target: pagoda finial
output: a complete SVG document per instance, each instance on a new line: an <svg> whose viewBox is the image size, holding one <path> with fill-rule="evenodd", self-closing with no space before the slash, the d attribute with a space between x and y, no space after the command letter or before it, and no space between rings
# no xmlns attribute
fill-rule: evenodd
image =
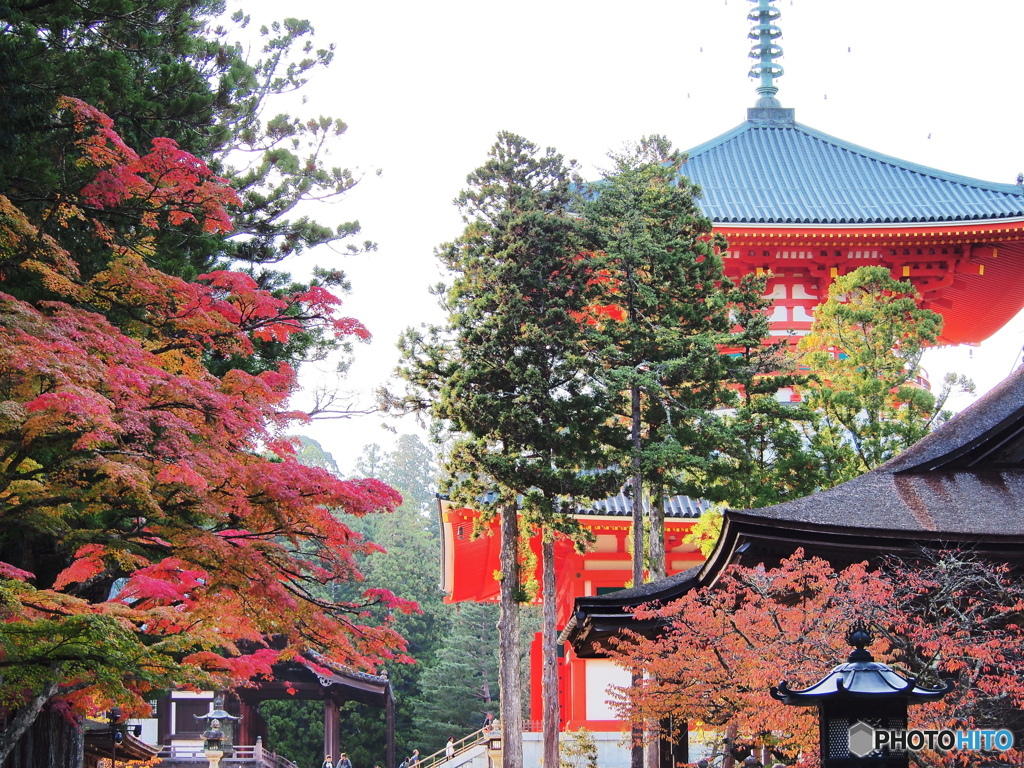
<svg viewBox="0 0 1024 768"><path fill-rule="evenodd" d="M778 90L773 80L783 75L784 69L774 60L783 54L782 48L774 42L782 35L781 29L773 23L780 17L781 13L773 4L774 0L749 0L757 4L757 8L748 14L748 20L755 22L748 37L758 42L752 46L749 56L759 61L749 71L750 78L760 78L760 84L756 90L761 95L755 106L759 108L781 108L781 103L774 97Z"/></svg>

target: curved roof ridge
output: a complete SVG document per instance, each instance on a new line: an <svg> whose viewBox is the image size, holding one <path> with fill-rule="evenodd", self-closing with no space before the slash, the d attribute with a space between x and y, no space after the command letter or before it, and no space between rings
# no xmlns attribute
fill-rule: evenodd
<svg viewBox="0 0 1024 768"><path fill-rule="evenodd" d="M691 149L681 172L700 188L699 203L703 212L716 224L807 224L833 227L924 223L993 222L1024 220L1024 185L996 183L949 172L890 156L830 135L786 118L782 109L757 111L762 117L755 116L712 139Z"/></svg>
<svg viewBox="0 0 1024 768"><path fill-rule="evenodd" d="M731 129L699 145L690 149L685 152L689 160L715 147L726 143L738 135L744 133L754 127L765 127L762 125L757 125L755 121L747 120ZM683 164L684 171L687 164Z"/></svg>
<svg viewBox="0 0 1024 768"><path fill-rule="evenodd" d="M1024 365L989 392L899 455L859 476L831 488L779 504L747 510L726 510L726 517L737 515L752 519L771 520L778 524L838 525L885 530L927 529L947 533L989 533L1006 530L1010 522L1003 514L1008 504L1015 509L1013 527L1024 532L1024 516L1019 515L1018 496L1024 489L1024 387ZM957 504L970 497L985 510L973 509L968 520ZM951 482L961 483L964 488L974 483L969 494L954 491ZM981 502L981 493L993 493L989 501Z"/></svg>
<svg viewBox="0 0 1024 768"><path fill-rule="evenodd" d="M899 158L844 140L800 123L795 123L794 128L814 137L870 159L937 179L993 191L1024 196L1024 185L993 182L950 172Z"/></svg>
<svg viewBox="0 0 1024 768"><path fill-rule="evenodd" d="M926 471L954 462L972 452L984 448L984 443L995 440L1005 441L1005 429L1021 421L1024 408L1024 366L1020 366L983 397L973 402L933 432L874 470L892 473L906 473Z"/></svg>

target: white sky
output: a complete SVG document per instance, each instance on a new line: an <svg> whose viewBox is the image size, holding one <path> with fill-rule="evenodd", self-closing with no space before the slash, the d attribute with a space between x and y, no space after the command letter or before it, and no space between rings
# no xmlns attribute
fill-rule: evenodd
<svg viewBox="0 0 1024 768"><path fill-rule="evenodd" d="M426 289L441 278L433 247L458 235L462 226L452 202L467 174L483 162L498 130L510 130L580 161L585 177L593 178L608 152L649 133L664 133L681 149L694 147L741 123L757 98L750 68L747 13L757 5L747 0L634 0L630 2L563 0L496 2L484 0L385 0L353 2L251 0L244 5L256 24L287 16L311 19L321 43L337 43L335 63L307 87L307 113L341 117L351 128L337 144L332 162L366 170L365 180L340 204L314 212L325 224L359 218L365 236L379 243L378 253L339 259L329 250L316 250L293 270L298 277L312 262L344 268L354 285L343 310L363 321L375 335L372 344L357 348L357 361L344 389L368 394L385 382L397 361L396 338L404 327L441 319L435 300ZM1023 0L857 0L780 0L784 76L777 81L781 104L796 109L796 121L851 142L916 163L984 180L1012 184L1024 167L1024 97L1021 48L1024 13ZM984 393L1010 372L1024 341L1024 316L1020 316L981 348L936 351L925 361L934 381L948 368L972 375ZM360 417L312 424L301 431L320 441L346 471L370 441L388 447L394 438L381 424L403 432L417 429L411 421ZM307 371L305 381L313 383L318 372Z"/></svg>

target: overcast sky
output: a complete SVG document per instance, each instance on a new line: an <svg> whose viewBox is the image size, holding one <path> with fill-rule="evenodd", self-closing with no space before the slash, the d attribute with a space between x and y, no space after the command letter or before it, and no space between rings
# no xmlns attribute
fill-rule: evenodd
<svg viewBox="0 0 1024 768"><path fill-rule="evenodd" d="M395 342L402 328L441 318L427 287L442 278L432 250L460 233L462 226L452 202L470 171L482 164L498 130L510 130L580 161L585 176L594 178L607 153L652 132L667 135L679 148L692 148L740 124L757 97L750 70L747 14L757 5L747 0L635 0L631 2L416 0L248 2L244 6L257 25L287 15L313 21L319 42L337 44L336 62L308 86L306 112L344 118L350 130L336 145L332 162L360 168L367 176L343 203L314 212L325 224L360 219L364 235L380 244L376 254L342 258L325 249L292 266L298 276L313 262L345 269L354 285L343 309L369 326L374 342L357 348L357 362L345 386L370 403L370 391L384 383L397 361ZM1024 20L1023 0L857 0L780 0L784 76L778 80L780 103L796 109L796 121L853 143L912 162L988 181L1012 184L1024 167L1024 98L1021 43ZM925 363L934 379L947 368L969 373L985 392L1011 371L1024 342L1024 317L1020 316L981 348L934 351ZM303 430L331 452L344 470L349 470L367 442L389 445L394 437L380 425L413 432L415 424L374 417L318 423ZM320 374L310 369L303 379L311 385Z"/></svg>

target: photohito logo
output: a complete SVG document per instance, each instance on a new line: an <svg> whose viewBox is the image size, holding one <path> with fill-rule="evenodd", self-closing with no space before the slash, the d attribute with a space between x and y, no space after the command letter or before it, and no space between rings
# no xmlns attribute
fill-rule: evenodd
<svg viewBox="0 0 1024 768"><path fill-rule="evenodd" d="M849 727L849 752L858 758L886 748L890 752L907 751L917 752L923 749L939 750L944 752L988 750L1005 751L1014 747L1014 735L1008 730L953 730L949 729L931 730L899 730L879 729L860 721Z"/></svg>

